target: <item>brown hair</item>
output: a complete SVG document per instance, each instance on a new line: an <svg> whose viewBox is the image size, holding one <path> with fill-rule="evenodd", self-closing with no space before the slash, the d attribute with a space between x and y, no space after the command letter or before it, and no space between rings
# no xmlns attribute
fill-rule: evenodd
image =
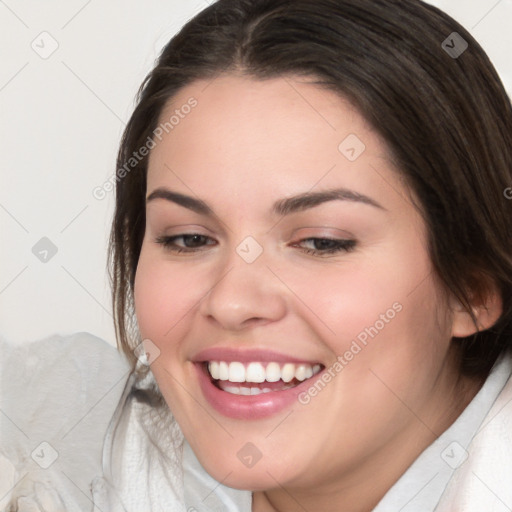
<svg viewBox="0 0 512 512"><path fill-rule="evenodd" d="M349 99L386 142L402 175L419 201L429 233L429 254L439 278L475 319L470 304L472 295L483 298L492 285L498 289L503 302L503 314L492 328L455 341L461 346L463 374L485 375L500 354L512 345L512 223L509 215L512 202L506 200L504 191L512 185L512 107L501 81L482 48L464 28L437 8L416 0L219 0L190 20L165 48L141 87L137 105L123 135L117 162L116 206L109 249L116 333L120 347L134 360L132 350L139 341L133 305L133 285L145 227L145 206L147 157L141 159L133 171L118 173L137 150L146 144L158 124L161 111L179 90L198 79L212 78L224 72L235 72L259 79L290 75L306 76ZM446 39L454 46L453 32L457 32L469 45L461 55L450 54L442 44Z"/></svg>

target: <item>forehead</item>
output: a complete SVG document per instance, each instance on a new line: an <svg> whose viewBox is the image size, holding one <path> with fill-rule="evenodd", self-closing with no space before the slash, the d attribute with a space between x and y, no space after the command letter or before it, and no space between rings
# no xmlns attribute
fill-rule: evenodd
<svg viewBox="0 0 512 512"><path fill-rule="evenodd" d="M210 81L198 81L182 89L168 104L160 116L160 126L165 128L151 153L148 177L148 192L158 186L166 186L214 200L219 197L219 189L229 193L223 198L233 200L233 195L259 196L263 200L273 195L281 197L306 191L315 187L323 188L343 186L372 190L378 196L389 188L381 173L391 173L391 164L386 145L351 104L339 95L302 78L283 77L266 80L259 80L233 75L224 75Z"/></svg>

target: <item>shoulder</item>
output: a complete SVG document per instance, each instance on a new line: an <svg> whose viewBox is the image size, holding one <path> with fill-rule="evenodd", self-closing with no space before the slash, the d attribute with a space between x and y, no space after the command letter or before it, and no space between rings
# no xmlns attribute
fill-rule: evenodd
<svg viewBox="0 0 512 512"><path fill-rule="evenodd" d="M468 448L467 457L456 471L436 512L441 512L455 510L462 510L469 512L509 510L503 504L512 502L512 376L510 376L498 396ZM512 354L507 354L504 362L509 372L512 367Z"/></svg>
<svg viewBox="0 0 512 512"><path fill-rule="evenodd" d="M128 362L112 345L88 333L77 333L69 336L52 336L42 340L17 346L0 339L0 377L1 401L0 428L2 439L0 446L0 464L3 473L8 476L0 486L0 496L7 495L0 503L0 511L8 503L17 503L18 499L34 499L39 494L57 493L57 497L66 503L65 510L74 510L70 503L78 503L77 510L89 508L84 494L93 478L101 472L101 454L104 435L130 370Z"/></svg>
<svg viewBox="0 0 512 512"><path fill-rule="evenodd" d="M2 350L0 354L0 363L4 371L13 370L12 366L17 366L17 372L9 372L13 374L26 370L32 374L39 375L45 374L49 367L52 367L60 373L64 373L71 363L88 367L98 365L103 359L114 364L122 358L116 348L105 341L89 333L81 332L66 336L58 335L50 336L41 340L15 345L0 337L0 346ZM88 360L83 360L86 355Z"/></svg>
<svg viewBox="0 0 512 512"><path fill-rule="evenodd" d="M19 345L11 345L4 340L0 340L0 378L2 393L2 409L21 430L38 435L41 429L46 431L49 426L64 433L65 428L72 425L64 425L66 417L71 421L79 411L85 412L94 406L96 401L109 392L110 388L128 374L128 364L116 348L96 336L84 332L65 336L55 335L39 341Z"/></svg>

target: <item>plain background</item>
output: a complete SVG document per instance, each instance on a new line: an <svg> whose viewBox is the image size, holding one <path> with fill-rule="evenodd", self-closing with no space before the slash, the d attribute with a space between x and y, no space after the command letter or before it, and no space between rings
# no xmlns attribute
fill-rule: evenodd
<svg viewBox="0 0 512 512"><path fill-rule="evenodd" d="M163 46L189 18L209 4L204 0L151 0L144 2L132 0L69 0L65 2L27 0L0 0L0 38L2 51L0 75L1 149L0 226L0 335L16 345L51 335L87 331L115 344L106 266L106 248L113 207L113 192L100 201L93 196L93 190L107 181L115 171L115 157L123 128L131 113L137 89ZM431 3L443 9L468 29L488 53L512 97L512 0L436 0Z"/></svg>

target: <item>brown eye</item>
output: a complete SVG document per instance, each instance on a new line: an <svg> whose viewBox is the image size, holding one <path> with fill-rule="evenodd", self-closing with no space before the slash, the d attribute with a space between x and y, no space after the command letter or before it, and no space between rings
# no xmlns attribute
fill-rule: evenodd
<svg viewBox="0 0 512 512"><path fill-rule="evenodd" d="M324 238L308 238L300 241L297 245L301 246L306 253L311 254L323 255L324 254L332 254L342 252L349 252L355 248L356 244L355 240Z"/></svg>
<svg viewBox="0 0 512 512"><path fill-rule="evenodd" d="M201 249L202 247L210 245L215 245L216 242L211 238L207 236L199 234L181 234L179 235L158 237L154 242L161 244L167 249L176 252L193 252Z"/></svg>

